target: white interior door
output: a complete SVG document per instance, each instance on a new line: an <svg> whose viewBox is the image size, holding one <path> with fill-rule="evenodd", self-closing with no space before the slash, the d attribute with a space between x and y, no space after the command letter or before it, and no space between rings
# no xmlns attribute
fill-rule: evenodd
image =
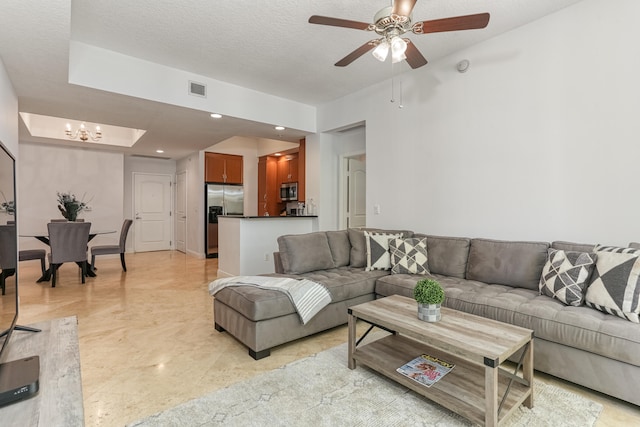
<svg viewBox="0 0 640 427"><path fill-rule="evenodd" d="M168 175L142 174L134 173L134 241L136 252L154 251L171 249L171 210L172 206L171 199L171 185L172 177Z"/></svg>
<svg viewBox="0 0 640 427"><path fill-rule="evenodd" d="M366 226L366 164L364 156L348 159L348 176L347 203L348 208L347 215L347 227L353 228Z"/></svg>
<svg viewBox="0 0 640 427"><path fill-rule="evenodd" d="M176 194L175 235L176 245L175 243L176 250L186 253L186 233L187 211L187 189L186 170L177 174L176 181Z"/></svg>

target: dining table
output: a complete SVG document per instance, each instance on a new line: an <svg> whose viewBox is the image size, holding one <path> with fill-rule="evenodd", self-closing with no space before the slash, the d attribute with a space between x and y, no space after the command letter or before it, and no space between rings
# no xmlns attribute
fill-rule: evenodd
<svg viewBox="0 0 640 427"><path fill-rule="evenodd" d="M19 237L31 237L36 239L44 243L48 246L50 246L50 242L49 238L48 231L40 231L34 232L20 233ZM90 241L98 235L110 234L117 233L117 230L109 229L91 229L89 235L88 241ZM51 266L45 271L45 272L36 282L50 281L52 276ZM92 277L96 277L95 269L92 268L90 262L85 260L86 264L86 268L87 276ZM77 264L82 268L81 262Z"/></svg>

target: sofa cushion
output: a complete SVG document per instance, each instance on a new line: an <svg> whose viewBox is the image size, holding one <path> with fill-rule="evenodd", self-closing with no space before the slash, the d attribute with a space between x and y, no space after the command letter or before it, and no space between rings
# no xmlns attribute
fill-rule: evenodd
<svg viewBox="0 0 640 427"><path fill-rule="evenodd" d="M295 313L295 309L289 298L285 293L273 290L267 290L252 286L230 286L221 290L215 295L215 299L234 309L250 320L256 322L288 315ZM301 274L268 274L268 276L280 277L305 278L323 284L330 294L333 303L349 300L374 293L375 280L390 273L386 271L376 271L366 272L362 269L355 269L348 267L342 267L326 270L319 270Z"/></svg>
<svg viewBox="0 0 640 427"><path fill-rule="evenodd" d="M356 268L364 268L366 265L366 243L363 230L356 229L350 228L348 231L349 240L351 245L350 254L350 266Z"/></svg>
<svg viewBox="0 0 640 427"><path fill-rule="evenodd" d="M595 265L596 255L592 253L558 250L549 248L547 260L544 266L539 285L540 293L555 298L568 305L579 306L583 304L584 300L584 295L587 284Z"/></svg>
<svg viewBox="0 0 640 427"><path fill-rule="evenodd" d="M595 249L597 256L596 266L586 296L586 304L591 307L629 320L635 323L640 323L640 249L627 248L597 245Z"/></svg>
<svg viewBox="0 0 640 427"><path fill-rule="evenodd" d="M328 242L331 252L335 267L349 266L351 246L347 230L341 230L339 231L327 231L326 233Z"/></svg>
<svg viewBox="0 0 640 427"><path fill-rule="evenodd" d="M367 271L376 270L391 270L391 265L389 249L389 239L398 238L402 236L402 234L392 234L364 231L367 253L367 264L366 269Z"/></svg>
<svg viewBox="0 0 640 427"><path fill-rule="evenodd" d="M398 238L389 240L389 249L391 261L391 274L429 274L428 264L427 243L427 238L407 238L405 239Z"/></svg>
<svg viewBox="0 0 640 427"><path fill-rule="evenodd" d="M280 236L277 240L284 272L290 274L297 274L317 270L329 269L335 267L332 255L325 231L295 235L286 235Z"/></svg>
<svg viewBox="0 0 640 427"><path fill-rule="evenodd" d="M595 244L590 244L578 243L563 241L555 241L551 243L551 248L560 250L580 252L585 252L589 253L594 251Z"/></svg>
<svg viewBox="0 0 640 427"><path fill-rule="evenodd" d="M414 289L418 281L425 278L433 278L433 275L394 274L381 277L376 281L375 292L378 297L384 297L394 295L399 295L414 299Z"/></svg>
<svg viewBox="0 0 640 427"><path fill-rule="evenodd" d="M465 278L470 244L470 239L466 238L415 234L414 237L427 237L427 248L429 268L431 273L461 278Z"/></svg>
<svg viewBox="0 0 640 427"><path fill-rule="evenodd" d="M376 280L381 277L388 276L390 271L380 270L366 271L361 268L342 267L334 269L321 270L305 273L297 277L302 277L323 284L331 294L332 302L344 301L364 295L370 294L374 294Z"/></svg>
<svg viewBox="0 0 640 427"><path fill-rule="evenodd" d="M467 279L480 281L490 284L501 284L530 289L538 291L539 283L543 267L546 261L549 244L545 242L530 242L504 241L484 239L472 239L469 254L466 277Z"/></svg>
<svg viewBox="0 0 640 427"><path fill-rule="evenodd" d="M637 325L623 319L583 306L578 307L565 305L558 300L539 294L538 290L532 290L501 285L489 285L485 283L449 277L434 275L444 288L445 296L444 306L534 330L536 339L542 339L604 356L636 366L640 366L640 336ZM404 277L403 275L392 275L379 280L393 280Z"/></svg>

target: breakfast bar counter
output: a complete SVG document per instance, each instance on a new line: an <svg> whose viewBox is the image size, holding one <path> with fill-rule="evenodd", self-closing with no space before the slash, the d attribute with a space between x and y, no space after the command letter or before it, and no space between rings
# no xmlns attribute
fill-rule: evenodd
<svg viewBox="0 0 640 427"><path fill-rule="evenodd" d="M274 273L273 253L278 251L277 237L288 234L300 234L318 231L318 216L218 216L219 233L218 276L223 277Z"/></svg>

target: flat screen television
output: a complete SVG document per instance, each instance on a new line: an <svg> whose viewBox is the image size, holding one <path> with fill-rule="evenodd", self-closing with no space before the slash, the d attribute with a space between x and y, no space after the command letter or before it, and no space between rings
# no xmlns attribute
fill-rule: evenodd
<svg viewBox="0 0 640 427"><path fill-rule="evenodd" d="M15 160L0 141L0 405L5 405L33 395L39 390L39 356L30 356L16 360L8 361L8 350L12 343L13 332L18 329L31 330L17 325L19 310L18 281L18 261L16 211L16 203Z"/></svg>

